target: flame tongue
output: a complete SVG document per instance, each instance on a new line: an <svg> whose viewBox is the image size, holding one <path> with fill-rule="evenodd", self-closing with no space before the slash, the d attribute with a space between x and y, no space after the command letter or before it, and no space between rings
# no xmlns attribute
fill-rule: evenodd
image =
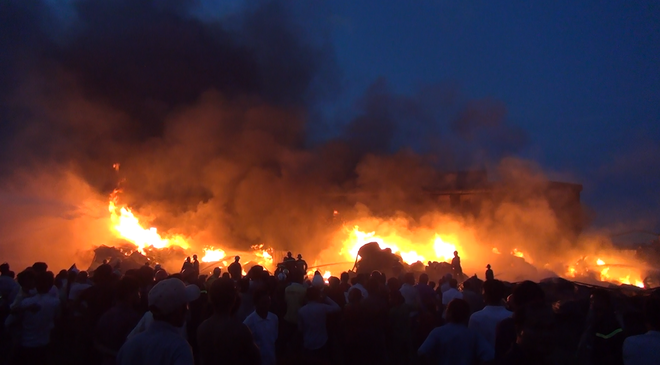
<svg viewBox="0 0 660 365"><path fill-rule="evenodd" d="M110 217L112 226L117 236L130 242L137 246L137 250L144 254L146 248L151 247L159 249L172 246L177 246L186 249L190 246L187 241L183 236L176 235L164 238L158 233L156 228L152 227L147 229L143 227L129 208L125 207L118 208L116 204L116 190L111 197L109 204Z"/></svg>

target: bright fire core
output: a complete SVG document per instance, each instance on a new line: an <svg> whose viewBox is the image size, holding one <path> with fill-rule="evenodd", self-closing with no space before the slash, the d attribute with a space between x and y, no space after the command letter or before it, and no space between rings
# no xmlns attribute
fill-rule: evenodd
<svg viewBox="0 0 660 365"><path fill-rule="evenodd" d="M406 264L412 264L418 262L425 263L429 261L450 262L456 250L463 256L464 252L455 235L435 235L428 238L426 242L407 238L394 233L382 237L373 232L363 232L356 226L348 232L348 237L342 242L341 255L348 260L355 260L359 250L364 244L376 241L381 249L389 248L394 253L398 254ZM111 226L117 236L135 245L136 250L144 254L147 248L152 247L156 249L177 246L186 251L190 249L189 241L185 236L175 235L161 236L155 227L145 228L129 207L117 207L117 191L111 195L109 207ZM563 276L571 278L576 278L590 272L596 273L599 280L606 282L614 282L645 287L640 274L628 269L609 265L602 258L592 260L581 260L583 264L569 265ZM261 244L252 247L247 259L240 261L244 264L250 263L262 265L270 270L274 269L273 250L265 247ZM220 248L206 246L203 250L204 254L200 261L207 263L221 262L226 267L229 262L226 251ZM532 264L531 257L515 248L509 254ZM330 275L339 276L326 270L323 276L326 282ZM498 256L502 254L498 248L494 247L491 252Z"/></svg>

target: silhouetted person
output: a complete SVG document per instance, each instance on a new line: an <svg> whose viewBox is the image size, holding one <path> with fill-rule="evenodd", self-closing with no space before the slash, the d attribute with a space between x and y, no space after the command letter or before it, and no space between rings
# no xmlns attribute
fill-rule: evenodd
<svg viewBox="0 0 660 365"><path fill-rule="evenodd" d="M219 279L221 275L221 271L220 267L215 267L211 276L207 279L206 284L206 289L207 291L211 288L210 287L215 280Z"/></svg>
<svg viewBox="0 0 660 365"><path fill-rule="evenodd" d="M469 320L469 328L478 331L494 348L495 340L496 328L499 322L512 316L512 312L508 311L502 304L502 299L504 292L504 287L502 282L498 280L484 281L483 288L483 294L485 306L482 310L472 314Z"/></svg>
<svg viewBox="0 0 660 365"><path fill-rule="evenodd" d="M276 357L275 344L278 337L278 318L274 313L268 312L271 304L271 299L266 290L259 290L254 293L253 299L255 311L248 316L243 323L249 328L253 336L255 342L261 353L261 365L275 365L277 361Z"/></svg>
<svg viewBox="0 0 660 365"><path fill-rule="evenodd" d="M457 299L463 299L463 293L457 290L458 284L456 280L457 279L450 279L449 281L449 285L450 289L446 291L442 294L442 303L444 306L448 306L448 305L452 300Z"/></svg>
<svg viewBox="0 0 660 365"><path fill-rule="evenodd" d="M327 346L328 336L326 324L328 314L342 310L334 301L324 296L319 288L314 287L310 287L306 293L307 304L299 309L298 314L298 324L303 337L303 347L305 351L310 357L318 359L328 359L328 350Z"/></svg>
<svg viewBox="0 0 660 365"><path fill-rule="evenodd" d="M128 335L137 324L142 316L135 310L135 306L139 303L139 282L135 278L128 276L124 276L118 283L116 289L116 302L115 306L102 315L96 327L94 337L94 344L96 349L103 358L103 364L115 364L117 354L124 343Z"/></svg>
<svg viewBox="0 0 660 365"><path fill-rule="evenodd" d="M233 281L223 278L213 281L209 293L209 297L214 311L213 315L199 326L197 332L197 338L199 346L201 365L222 363L241 365L256 365L261 363L260 353L254 342L253 337L247 326L232 316L232 312L236 308L238 295Z"/></svg>
<svg viewBox="0 0 660 365"><path fill-rule="evenodd" d="M434 364L459 365L463 364L467 365L471 364L482 363L493 360L494 355L493 348L480 334L475 331L468 328L467 323L470 316L470 308L467 302L461 299L454 299L447 305L447 324L437 328L432 331L418 350L419 355L428 359Z"/></svg>
<svg viewBox="0 0 660 365"><path fill-rule="evenodd" d="M511 307L514 312L519 308L521 308L531 303L539 302L543 302L545 295L542 289L538 284L531 281L525 281L515 286L511 295ZM495 347L495 355L498 360L502 358L516 341L517 336L515 328L515 322L514 318L505 318L500 322L496 328Z"/></svg>
<svg viewBox="0 0 660 365"><path fill-rule="evenodd" d="M199 276L199 264L198 257L195 253L193 256L192 267L195 273L195 276Z"/></svg>
<svg viewBox="0 0 660 365"><path fill-rule="evenodd" d="M308 266L305 260L304 261L301 254L298 254L296 262L296 267L300 270L305 273L308 271Z"/></svg>
<svg viewBox="0 0 660 365"><path fill-rule="evenodd" d="M419 294L420 300L425 310L431 311L435 311L435 292L428 284L429 279L428 274L424 273L419 276L418 283L415 287Z"/></svg>
<svg viewBox="0 0 660 365"><path fill-rule="evenodd" d="M340 276L340 287L342 291L342 292L347 293L351 287L351 283L350 285L349 280L350 279L349 274L346 272L342 272Z"/></svg>
<svg viewBox="0 0 660 365"><path fill-rule="evenodd" d="M593 364L615 365L619 365L623 364L622 351L623 342L625 337L622 324L618 320L613 307L610 296L607 290L603 289L596 289L591 293L590 318L587 324L587 328L583 334L580 344L580 354L589 358Z"/></svg>
<svg viewBox="0 0 660 365"><path fill-rule="evenodd" d="M647 326L648 332L644 334L627 338L624 342L623 347L623 359L625 365L642 365L657 364L658 360L658 354L660 354L660 296L656 293L649 296L646 300L644 308L645 320Z"/></svg>
<svg viewBox="0 0 660 365"><path fill-rule="evenodd" d="M462 270L460 258L458 254L458 251L454 251L454 256L451 262L452 272L453 270L454 276L458 279L460 279L462 275Z"/></svg>
<svg viewBox="0 0 660 365"><path fill-rule="evenodd" d="M182 272L192 269L193 265L192 266L191 258L189 257L187 257L183 264L181 271Z"/></svg>
<svg viewBox="0 0 660 365"><path fill-rule="evenodd" d="M242 276L242 267L240 263L239 264L240 258L240 256L235 256L234 261L234 262L229 265L228 270L229 274L230 274L232 279L236 281L240 280Z"/></svg>
<svg viewBox="0 0 660 365"><path fill-rule="evenodd" d="M494 280L494 274L490 264L488 264L486 268L487 268L486 272L485 273L486 280Z"/></svg>
<svg viewBox="0 0 660 365"><path fill-rule="evenodd" d="M117 356L117 365L132 364L194 364L193 354L190 345L181 335L180 328L184 326L188 303L198 298L200 294L199 288L194 285L187 286L180 280L176 278L171 278L162 281L155 285L148 294L149 309L153 315L153 321L146 331L128 340L121 348Z"/></svg>
<svg viewBox="0 0 660 365"><path fill-rule="evenodd" d="M23 299L14 311L22 313L22 322L20 359L22 364L44 364L48 362L48 348L51 341L51 331L60 306L60 302L58 297L54 297L49 293L54 284L54 277L52 272L36 272L35 281L36 295Z"/></svg>
<svg viewBox="0 0 660 365"><path fill-rule="evenodd" d="M563 363L563 361L551 358L556 346L556 336L554 314L551 307L540 301L536 301L518 308L514 314L513 319L515 324L516 340L510 349L504 356L500 363L508 365L550 365L559 363Z"/></svg>

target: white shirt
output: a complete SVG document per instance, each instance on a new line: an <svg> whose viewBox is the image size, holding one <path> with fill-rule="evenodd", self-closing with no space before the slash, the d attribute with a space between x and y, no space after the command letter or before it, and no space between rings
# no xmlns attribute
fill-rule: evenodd
<svg viewBox="0 0 660 365"><path fill-rule="evenodd" d="M449 290L445 291L442 295L442 304L446 306L447 305L454 299L463 299L463 293L454 288L450 288Z"/></svg>
<svg viewBox="0 0 660 365"><path fill-rule="evenodd" d="M418 354L423 355L427 355L433 364L448 365L469 365L489 361L494 358L494 349L483 337L474 331L469 329L464 325L449 323L431 331L427 338L418 350Z"/></svg>
<svg viewBox="0 0 660 365"><path fill-rule="evenodd" d="M362 294L362 299L366 299L368 296L368 292L365 287L360 284L361 283L357 283L351 287L348 291L349 292L352 290L359 290ZM345 297L348 298L348 296Z"/></svg>
<svg viewBox="0 0 660 365"><path fill-rule="evenodd" d="M413 286L407 283L404 283L399 290L402 295L404 299L406 304L413 307L416 312L420 307L420 302L421 302L418 290Z"/></svg>
<svg viewBox="0 0 660 365"><path fill-rule="evenodd" d="M86 289L90 287L91 287L91 285L86 283L79 283L75 282L71 284L71 288L69 292L69 296L68 299L73 301L77 300L81 293Z"/></svg>
<svg viewBox="0 0 660 365"><path fill-rule="evenodd" d="M298 323L303 335L303 344L305 349L312 350L316 350L324 346L328 339L326 324L327 314L340 311L341 309L335 302L326 297L325 303L311 302L300 308L298 312Z"/></svg>
<svg viewBox="0 0 660 365"><path fill-rule="evenodd" d="M658 364L658 353L660 353L660 331L648 331L646 334L628 337L624 342L623 347L623 359L625 365L637 365Z"/></svg>
<svg viewBox="0 0 660 365"><path fill-rule="evenodd" d="M117 356L116 364L121 365L158 365L162 364L177 365L189 365L194 363L192 351L188 343L180 334L180 329L161 321L154 321L145 332L139 334L127 340L121 348Z"/></svg>
<svg viewBox="0 0 660 365"><path fill-rule="evenodd" d="M243 323L249 328L252 333L255 343L261 352L262 365L276 365L275 343L278 337L278 318L275 314L268 312L267 317L263 318L254 311L247 317Z"/></svg>
<svg viewBox="0 0 660 365"><path fill-rule="evenodd" d="M23 299L20 303L20 307L24 309L28 308L33 305L39 305L38 311L25 310L22 325L22 346L27 347L39 347L48 345L50 341L50 332L54 326L54 322L60 303L58 298L48 294L38 294L32 297Z"/></svg>
<svg viewBox="0 0 660 365"><path fill-rule="evenodd" d="M494 348L495 345L495 337L497 324L504 319L512 316L512 312L501 306L493 306L487 305L483 309L472 314L469 320L468 327L469 328L474 330L481 334Z"/></svg>

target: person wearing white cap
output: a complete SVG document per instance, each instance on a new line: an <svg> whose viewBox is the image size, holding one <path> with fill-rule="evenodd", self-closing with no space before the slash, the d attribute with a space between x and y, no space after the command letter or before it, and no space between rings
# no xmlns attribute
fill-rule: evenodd
<svg viewBox="0 0 660 365"><path fill-rule="evenodd" d="M192 351L187 341L181 336L180 329L184 324L188 303L197 299L200 294L199 288L194 285L186 286L181 280L173 278L160 281L152 288L148 295L149 310L152 312L154 321L145 332L141 333L130 339L122 346L117 356L117 364L121 365L128 364L142 365L153 364L177 364L186 365L194 363Z"/></svg>

